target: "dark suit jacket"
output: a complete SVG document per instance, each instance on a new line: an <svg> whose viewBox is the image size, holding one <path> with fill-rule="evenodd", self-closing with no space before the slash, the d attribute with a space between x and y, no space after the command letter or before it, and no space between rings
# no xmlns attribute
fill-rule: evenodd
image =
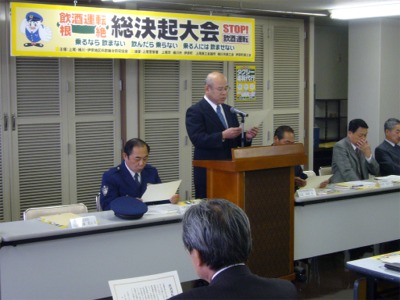
<svg viewBox="0 0 400 300"><path fill-rule="evenodd" d="M375 150L375 157L380 167L380 173L382 176L393 175L400 175L400 146L394 147L386 141L382 142Z"/></svg>
<svg viewBox="0 0 400 300"><path fill-rule="evenodd" d="M215 277L208 286L195 288L171 298L169 299L255 299L296 299L298 298L296 289L293 284L289 281L281 279L273 279L260 277L251 273L247 266L242 265L232 267L222 272Z"/></svg>
<svg viewBox="0 0 400 300"><path fill-rule="evenodd" d="M241 135L234 139L227 139L222 142L222 133L225 129L223 125L215 111L207 101L203 98L202 100L188 108L186 115L186 128L190 139L195 148L193 159L196 160L231 160L231 149L241 146ZM203 168L194 167L194 173L195 195L196 198L206 198L206 170ZM239 122L236 115L231 113L230 110L231 106L225 104L221 104L229 127L239 127ZM245 145L248 146L252 143L246 142Z"/></svg>
<svg viewBox="0 0 400 300"><path fill-rule="evenodd" d="M329 181L332 183L352 181L366 179L368 179L370 173L374 175L379 175L379 165L373 156L369 164L363 155L360 161L349 139L346 137L336 143L333 149L332 164L332 172L333 174Z"/></svg>
<svg viewBox="0 0 400 300"><path fill-rule="evenodd" d="M100 202L103 210L110 210L110 203L115 199L122 196L128 196L136 198L141 198L147 188L147 184L152 184L161 183L161 181L157 169L148 164L145 167L141 173L141 181L140 186L137 185L127 168L123 160L120 165L112 168L104 173L102 177L102 182L100 190Z"/></svg>

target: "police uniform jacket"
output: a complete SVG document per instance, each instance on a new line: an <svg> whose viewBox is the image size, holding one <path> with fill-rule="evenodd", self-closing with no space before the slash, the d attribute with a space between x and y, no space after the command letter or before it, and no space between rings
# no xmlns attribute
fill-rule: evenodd
<svg viewBox="0 0 400 300"><path fill-rule="evenodd" d="M122 196L128 196L140 199L146 190L148 184L156 184L161 182L157 169L151 165L147 164L140 174L141 180L140 184L136 183L126 166L124 160L120 165L112 168L104 173L102 177L102 182L100 192L100 202L103 210L110 210L110 203L115 199Z"/></svg>

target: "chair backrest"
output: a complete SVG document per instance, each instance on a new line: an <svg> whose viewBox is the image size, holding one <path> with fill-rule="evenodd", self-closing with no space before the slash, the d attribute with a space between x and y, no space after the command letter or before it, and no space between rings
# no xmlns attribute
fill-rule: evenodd
<svg viewBox="0 0 400 300"><path fill-rule="evenodd" d="M312 170L307 170L302 172L307 175L309 177L317 176L316 175L316 173Z"/></svg>
<svg viewBox="0 0 400 300"><path fill-rule="evenodd" d="M96 199L95 197L97 211L102 211L102 208L100 202L100 194L99 192L96 196Z"/></svg>
<svg viewBox="0 0 400 300"><path fill-rule="evenodd" d="M40 207L32 208L28 208L23 214L23 218L24 220L28 220L36 218L47 215L52 215L66 213L73 213L78 214L85 213L89 212L85 204L81 203L76 203L78 204L73 204L56 206Z"/></svg>
<svg viewBox="0 0 400 300"><path fill-rule="evenodd" d="M327 175L331 175L332 173L332 167L330 166L321 166L319 169L319 174L320 176Z"/></svg>

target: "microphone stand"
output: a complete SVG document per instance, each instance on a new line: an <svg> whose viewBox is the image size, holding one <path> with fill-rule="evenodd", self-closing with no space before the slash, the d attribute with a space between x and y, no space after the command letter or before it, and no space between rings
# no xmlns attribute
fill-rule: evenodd
<svg viewBox="0 0 400 300"><path fill-rule="evenodd" d="M245 147L245 140L246 136L245 138L244 126L245 116L243 114L239 114L241 117L241 125L240 123L241 129L241 147Z"/></svg>

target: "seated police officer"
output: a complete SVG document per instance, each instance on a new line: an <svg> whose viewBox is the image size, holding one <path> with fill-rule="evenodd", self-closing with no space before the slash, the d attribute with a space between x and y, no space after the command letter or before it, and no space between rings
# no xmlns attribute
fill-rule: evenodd
<svg viewBox="0 0 400 300"><path fill-rule="evenodd" d="M161 183L161 181L156 168L147 163L150 151L150 148L148 144L139 138L134 138L128 141L127 141L124 147L123 160L119 166L112 168L104 173L102 177L102 181L100 193L100 203L103 210L110 210L110 203L117 198L124 196L127 196L140 199L146 190L148 184L154 184ZM179 195L176 194L171 197L169 201L173 203L177 203L179 199Z"/></svg>

